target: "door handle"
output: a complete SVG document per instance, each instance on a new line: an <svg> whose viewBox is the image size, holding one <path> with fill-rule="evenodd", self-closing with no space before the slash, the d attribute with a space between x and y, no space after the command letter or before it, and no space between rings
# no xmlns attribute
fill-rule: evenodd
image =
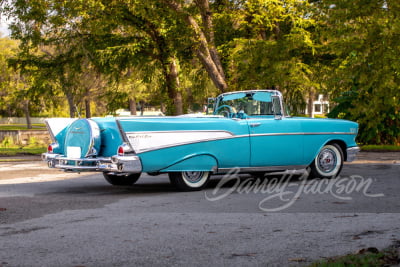
<svg viewBox="0 0 400 267"><path fill-rule="evenodd" d="M257 127L261 125L261 123L250 123L250 127L254 127L252 128Z"/></svg>

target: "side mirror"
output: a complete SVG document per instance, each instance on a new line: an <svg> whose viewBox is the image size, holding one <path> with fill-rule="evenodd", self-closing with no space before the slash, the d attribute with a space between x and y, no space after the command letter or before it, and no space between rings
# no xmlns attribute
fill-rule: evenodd
<svg viewBox="0 0 400 267"><path fill-rule="evenodd" d="M274 114L274 118L277 120L281 120L283 115L282 110L281 100L279 96L272 96L272 106Z"/></svg>
<svg viewBox="0 0 400 267"><path fill-rule="evenodd" d="M216 101L216 98L208 98L207 106L205 111L207 115L211 115L210 114L212 115L214 113L214 109Z"/></svg>

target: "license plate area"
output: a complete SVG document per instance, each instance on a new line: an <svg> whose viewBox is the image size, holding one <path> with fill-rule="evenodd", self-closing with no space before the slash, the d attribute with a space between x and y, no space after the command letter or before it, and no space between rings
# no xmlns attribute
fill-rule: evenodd
<svg viewBox="0 0 400 267"><path fill-rule="evenodd" d="M66 154L67 158L77 159L81 158L81 148L79 147L72 146L68 146L67 148L67 152Z"/></svg>

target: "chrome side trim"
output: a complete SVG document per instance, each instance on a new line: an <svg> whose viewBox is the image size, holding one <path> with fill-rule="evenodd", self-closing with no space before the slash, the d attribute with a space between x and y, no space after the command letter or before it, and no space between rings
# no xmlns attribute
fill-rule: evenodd
<svg viewBox="0 0 400 267"><path fill-rule="evenodd" d="M361 148L357 147L346 148L347 156L346 161L349 162L351 162L355 160L356 158L356 156L360 150L360 149Z"/></svg>
<svg viewBox="0 0 400 267"><path fill-rule="evenodd" d="M120 122L120 119L117 119L115 120L119 131L122 139L123 139L124 142L129 143L129 141L124 130L123 130L122 126Z"/></svg>
<svg viewBox="0 0 400 267"><path fill-rule="evenodd" d="M45 124L48 132L49 132L50 137L52 141L52 143L57 143L57 141L53 132L49 124L49 121L47 120L45 120Z"/></svg>
<svg viewBox="0 0 400 267"><path fill-rule="evenodd" d="M99 139L100 137L100 129L96 122L90 119L86 119L86 121L89 125L90 129L90 143L88 151L85 156L85 157L96 156L99 151L96 151L95 147L94 149L95 143L95 139ZM101 139L100 142L101 144Z"/></svg>
<svg viewBox="0 0 400 267"><path fill-rule="evenodd" d="M164 133L204 133L208 132L213 133L223 132L233 136L234 135L232 132L225 130L171 130L169 131L146 131L128 132L125 133L129 134L141 134Z"/></svg>
<svg viewBox="0 0 400 267"><path fill-rule="evenodd" d="M116 121L117 126L120 133L120 135L124 143L128 146L129 146L130 150L134 153L136 152L133 147L129 140L129 139L126 132L123 129L119 119L114 120Z"/></svg>
<svg viewBox="0 0 400 267"><path fill-rule="evenodd" d="M268 136L282 136L289 135L287 136L294 135L356 135L356 133L344 132L317 132L313 133L301 132L295 132L291 133L272 133L254 134L250 134L251 137Z"/></svg>
<svg viewBox="0 0 400 267"><path fill-rule="evenodd" d="M239 168L240 172L239 170L240 173L253 172L259 172L266 171L264 172L272 171L276 171L293 170L306 169L307 167L307 165L284 165L282 166L273 166L253 167L235 167L235 168ZM227 173L234 168L219 168L218 169L216 173Z"/></svg>

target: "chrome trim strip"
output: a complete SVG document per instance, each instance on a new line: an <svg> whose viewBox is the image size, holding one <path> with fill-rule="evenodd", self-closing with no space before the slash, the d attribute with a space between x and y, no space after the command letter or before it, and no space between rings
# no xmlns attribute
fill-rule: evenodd
<svg viewBox="0 0 400 267"><path fill-rule="evenodd" d="M124 143L127 144L133 153L137 153L136 152L129 140L128 136L126 135L129 134L124 131L120 122L120 119L116 119L115 121L116 121L117 126L120 133L120 135Z"/></svg>
<svg viewBox="0 0 400 267"><path fill-rule="evenodd" d="M94 121L90 119L85 119L88 124L89 124L90 130L90 143L88 151L85 156L86 157L93 156L97 156L97 153L100 151L93 151L93 150L95 143L95 138L100 138L100 129L98 124Z"/></svg>
<svg viewBox="0 0 400 267"><path fill-rule="evenodd" d="M235 168L239 168L240 172L240 173L253 172L257 172L266 171L264 172L270 171L274 171L293 170L306 169L307 167L307 165L285 165L281 166L273 166L253 167L233 167ZM226 173L233 169L234 168L218 168L217 173Z"/></svg>
<svg viewBox="0 0 400 267"><path fill-rule="evenodd" d="M222 97L228 95L240 93L253 93L262 92L273 93L275 95L281 95L280 91L271 89L251 89L253 90L236 91L223 93L218 96L217 97L217 98Z"/></svg>
<svg viewBox="0 0 400 267"><path fill-rule="evenodd" d="M306 133L302 133L305 135L357 135L356 133L346 132L317 132L313 133L310 132Z"/></svg>
<svg viewBox="0 0 400 267"><path fill-rule="evenodd" d="M123 129L121 123L120 124L120 119L117 119L115 120L123 142L129 143L129 139L128 139L126 134L127 134Z"/></svg>
<svg viewBox="0 0 400 267"><path fill-rule="evenodd" d="M273 133L255 134L250 134L251 137L268 136L275 136L292 135L356 135L356 133L344 132L317 132L313 133L301 132L295 132L291 133Z"/></svg>
<svg viewBox="0 0 400 267"><path fill-rule="evenodd" d="M53 143L57 143L57 141L53 132L51 129L50 124L49 126L49 121L47 120L45 120L45 124L48 132L49 132L52 142Z"/></svg>
<svg viewBox="0 0 400 267"><path fill-rule="evenodd" d="M126 132L127 136L129 134L142 134L163 133L199 133L203 133L212 132L210 133L218 132L222 132L227 133L233 136L235 135L232 132L224 130L171 130L169 131L142 131L130 132Z"/></svg>

